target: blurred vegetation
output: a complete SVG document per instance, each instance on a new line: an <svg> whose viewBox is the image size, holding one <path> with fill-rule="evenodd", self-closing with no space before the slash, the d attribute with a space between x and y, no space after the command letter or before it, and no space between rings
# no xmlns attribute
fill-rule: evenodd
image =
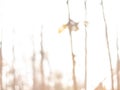
<svg viewBox="0 0 120 90"><path fill-rule="evenodd" d="M87 30L89 22L87 20L87 0L84 0L84 4L85 18L84 22L76 22L77 21L71 19L71 8L69 4L69 0L66 1L66 6L68 10L68 19L67 23L61 24L57 31L58 31L57 36L61 35L66 30L68 30L69 40L70 40L69 45L70 53L68 56L70 61L66 63L69 64L69 62L73 62L71 63L70 72L71 70L70 76L69 74L67 78L65 74L59 70L52 70L54 69L50 67L54 63L50 58L51 53L46 50L50 49L47 46L53 45L54 46L54 40L49 41L45 40L52 37L51 31L49 34L49 32L45 33L44 31L47 27L42 27L45 25L41 25L41 27L36 33L34 28L32 34L29 30L28 33L30 33L30 36L27 36L27 34L23 35L26 37L21 36L25 33L20 34L18 29L18 34L17 33L16 35L15 29L10 31L11 34L12 35L6 38L10 40L4 42L3 38L0 42L0 90L87 90L87 62L88 64L87 55L87 45L88 47L87 40L87 36L90 33ZM118 36L117 35L116 45L117 61L116 67L114 70L112 63L112 54L110 48L110 43L108 29L108 24L106 20L106 17L104 8L103 4L103 0L101 0L102 12L104 24L106 44L108 59L108 66L106 66L110 68L111 76L110 74L111 86L111 90L120 90L120 64L119 49L120 45L118 44L119 40ZM76 72L82 72L77 70L81 68L77 68L77 64L80 62L81 63L80 59L78 57L79 61L79 62L76 59L76 54L74 48L74 32L77 33L79 32L81 27L78 25L83 24L85 30L83 30L84 34L84 40L85 46L83 46L84 50L83 55L85 56L83 61L85 65L83 65L85 69L83 70L84 72L84 81L78 79L78 77L82 77L81 76L77 76ZM96 82L96 88L95 86L94 90L107 90L105 85L104 84L105 80L101 81L97 84ZM57 48L52 48L48 51L55 51L55 53L52 57L56 57L57 50L53 50ZM67 69L68 65L62 65L64 62L61 64L61 67L65 66L65 69L67 73ZM18 38L17 40L17 35L20 35L21 39L22 38L20 42ZM26 45L26 41L28 41L29 45ZM5 46L5 43L10 44L7 46ZM4 37L5 33L8 33L6 32L1 36ZM51 34L51 37L46 36ZM58 65L60 61L57 61L57 58L56 60L58 63ZM49 43L51 45L48 45L48 41ZM8 48L9 46L9 50L7 50ZM29 53L28 57L27 53ZM65 60L67 59L63 57ZM66 53L65 51L63 54ZM62 48L62 43L61 46ZM2 54L4 53L5 55ZM93 64L94 66L94 61Z"/></svg>

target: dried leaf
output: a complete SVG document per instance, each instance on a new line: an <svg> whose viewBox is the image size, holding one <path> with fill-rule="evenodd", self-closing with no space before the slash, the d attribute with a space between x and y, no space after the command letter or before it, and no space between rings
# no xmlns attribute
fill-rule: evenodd
<svg viewBox="0 0 120 90"><path fill-rule="evenodd" d="M70 21L68 23L69 29L73 31L77 31L79 29L78 26L79 23L76 22L70 19Z"/></svg>
<svg viewBox="0 0 120 90"><path fill-rule="evenodd" d="M59 28L58 33L64 32L63 31L65 30L67 26L67 24L64 24Z"/></svg>

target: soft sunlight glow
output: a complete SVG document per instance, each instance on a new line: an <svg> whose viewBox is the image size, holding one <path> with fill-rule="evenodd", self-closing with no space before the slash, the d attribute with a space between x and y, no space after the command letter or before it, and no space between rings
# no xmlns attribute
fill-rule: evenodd
<svg viewBox="0 0 120 90"><path fill-rule="evenodd" d="M71 77L72 62L71 57L70 40L68 32L68 29L66 29L61 33L59 35L58 31L59 27L64 24L68 22L68 19L67 8L65 0L1 0L0 3L1 3L0 10L0 42L1 40L1 31L3 35L2 39L3 41L3 57L6 62L11 63L12 59L13 59L12 54L12 48L11 48L14 43L15 46L16 66L15 66L19 73L23 74L24 75L31 86L32 82L30 78L32 77L31 64L29 61L31 58L33 49L32 42L31 38L33 37L35 46L36 58L39 62L40 57L39 53L40 47L40 42L39 44L40 39L40 35L41 25L43 25L44 39L45 40L44 45L45 49L48 53L48 57L50 61L52 71L61 71L63 75L63 79L64 78L62 82L67 85L71 85L72 84L69 80ZM105 31L100 2L100 0L88 0L87 7L88 5L88 12L87 10L88 16L87 15L88 25L87 29L88 33L88 81L87 86L88 90L93 90L98 84L100 82L104 80L104 78L108 77L104 82L104 83L108 89L111 85L110 80L110 72L107 49L106 46ZM77 67L76 71L76 75L79 81L80 80L83 84L84 80L84 68L85 70L84 61L84 25L84 12L85 14L84 7L84 0L70 0L70 2L71 18L77 22L79 22L79 31L75 32L72 33L73 37L73 44L74 52L76 56ZM118 6L116 2L118 0L112 1L105 0L105 12L108 24L110 46L112 58L112 63L115 70L116 66L116 39L117 33L119 37L120 36L120 32L119 31L120 27L118 24L120 19L118 14L116 14L119 7ZM49 68L45 62L45 71L46 78L49 74ZM25 66L24 59L25 59L28 66ZM12 32L14 29L15 33L13 34ZM120 42L119 40L119 44L120 46Z"/></svg>

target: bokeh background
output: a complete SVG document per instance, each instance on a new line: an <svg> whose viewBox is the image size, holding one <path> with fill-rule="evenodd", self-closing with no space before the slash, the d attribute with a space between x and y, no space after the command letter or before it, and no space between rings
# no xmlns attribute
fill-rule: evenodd
<svg viewBox="0 0 120 90"><path fill-rule="evenodd" d="M117 75L119 76L119 71L117 67L120 67L118 62L120 60L118 56L120 55L119 46L120 48L120 27L119 23L120 19L120 14L119 12L120 4L119 0L103 0L104 10L102 9L101 0L87 0L86 6L88 7L86 12L85 5L85 0L69 0L69 12L68 10L66 0L0 0L0 33L1 51L0 74L1 90L74 90L73 73L72 71L73 67L73 57L71 53L72 52L74 53L75 65L75 74L77 85L77 90L95 90L95 89L101 81L106 90L111 90L111 73L109 61L110 61L108 53L108 49L106 41L105 22L104 24L103 11L104 11L107 24L108 37L109 41L109 46L110 50L113 74L114 84L114 89L119 90L117 86L119 86L119 79ZM73 31L75 30L70 31L69 24L67 28L63 28L62 26L69 22L69 18L68 15L70 11L70 17L73 21L78 23L78 31ZM85 38L86 36L85 31L87 31L87 82L85 82ZM59 30L62 27L62 31L60 34ZM72 36L72 50L71 47L71 38ZM85 27L85 23L87 20L87 27ZM69 35L69 31L71 32L71 36Z"/></svg>

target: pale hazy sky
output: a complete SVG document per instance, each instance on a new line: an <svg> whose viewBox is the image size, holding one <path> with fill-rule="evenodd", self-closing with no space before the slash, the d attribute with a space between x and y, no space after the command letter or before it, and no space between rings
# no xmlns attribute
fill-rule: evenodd
<svg viewBox="0 0 120 90"><path fill-rule="evenodd" d="M12 43L12 30L14 29L16 33L15 39L16 51L16 57L19 61L21 57L20 55L26 55L26 58L29 58L32 54L31 43L31 39L32 35L34 35L36 48L36 53L39 53L38 49L39 47L39 35L41 27L41 25L43 25L45 43L45 47L46 49L49 53L49 59L54 62L51 63L53 69L60 70L62 70L66 76L70 75L71 65L70 49L69 38L67 29L60 34L58 34L58 29L62 24L66 23L68 19L67 16L67 11L66 0L0 0L0 36L1 34L1 30L3 30L3 54L6 59L10 58L11 56L10 52ZM93 88L98 82L103 80L110 73L109 71L108 56L106 47L105 34L104 24L102 14L102 9L100 4L100 0L88 0L87 6L88 10L88 14L87 18L89 23L87 28L88 34L88 88ZM76 59L78 63L78 67L80 67L81 68L76 71L80 71L82 72L77 72L77 76L80 76L81 80L84 80L84 26L84 12L85 14L84 7L84 0L70 0L70 6L71 18L76 21L80 23L79 26L79 31L75 32L73 32L73 40L74 52L76 55ZM120 9L119 3L120 5L119 0L102 0L104 1L105 11L106 16L108 25L109 36L110 46L112 57L113 66L115 67L116 61L115 63L116 57L116 42L117 30L118 32L118 37L120 34L120 27L119 23L120 19L119 7ZM109 83L106 84L110 85Z"/></svg>

